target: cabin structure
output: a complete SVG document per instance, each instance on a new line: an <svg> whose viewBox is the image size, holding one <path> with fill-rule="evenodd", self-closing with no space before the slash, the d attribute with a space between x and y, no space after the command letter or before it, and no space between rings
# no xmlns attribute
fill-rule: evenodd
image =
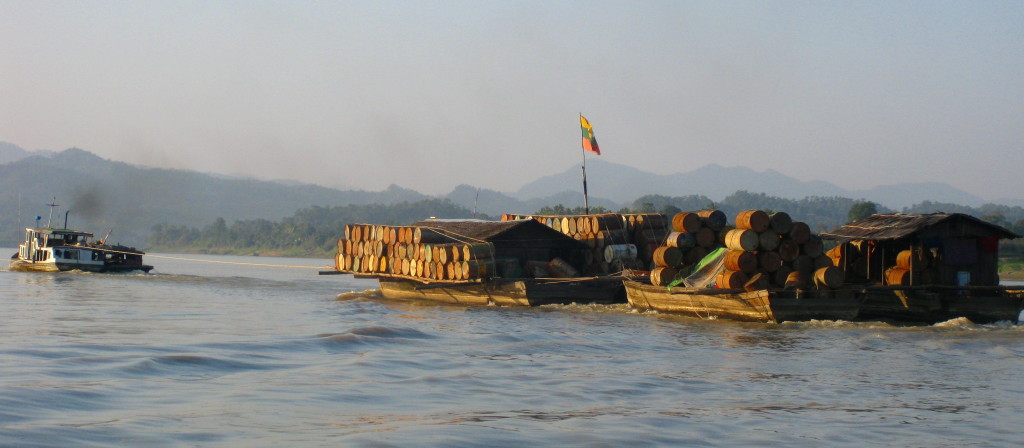
<svg viewBox="0 0 1024 448"><path fill-rule="evenodd" d="M521 275L529 277L536 276L530 266L548 266L552 260L561 259L580 272L587 263L586 256L592 248L581 241L572 238L533 219L501 221L431 219L417 222L411 226L436 231L449 238L464 242L482 243L486 242L494 245L494 257L500 266L508 266L513 259L522 270ZM513 276L511 272L504 272L505 276Z"/></svg>
<svg viewBox="0 0 1024 448"><path fill-rule="evenodd" d="M962 213L934 213L930 214L876 214L864 219L849 223L834 231L820 233L823 238L839 244L828 253L835 265L846 271L848 281L857 281L885 285L993 286L999 285L998 266L999 240L1014 239L1021 236L1004 228Z"/></svg>

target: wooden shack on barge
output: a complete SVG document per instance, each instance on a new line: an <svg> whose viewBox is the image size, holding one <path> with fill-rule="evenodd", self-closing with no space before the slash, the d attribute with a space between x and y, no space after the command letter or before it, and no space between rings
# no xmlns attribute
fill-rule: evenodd
<svg viewBox="0 0 1024 448"><path fill-rule="evenodd" d="M385 298L438 301L474 305L539 305L555 303L617 303L625 301L620 280L615 278L580 277L580 270L591 247L532 219L500 222L476 220L444 220L432 219L405 226L351 225L346 228L346 238L339 239L336 271L378 279Z"/></svg>
<svg viewBox="0 0 1024 448"><path fill-rule="evenodd" d="M865 285L860 318L887 318L919 322L936 322L964 316L976 322L988 322L1002 320L1016 321L1022 308L1021 292L999 286L998 265L999 240L1021 237L1006 229L961 213L935 213L930 214L878 214L848 224L832 232L822 233L822 237L838 243L828 253L836 266L844 270L847 281Z"/></svg>

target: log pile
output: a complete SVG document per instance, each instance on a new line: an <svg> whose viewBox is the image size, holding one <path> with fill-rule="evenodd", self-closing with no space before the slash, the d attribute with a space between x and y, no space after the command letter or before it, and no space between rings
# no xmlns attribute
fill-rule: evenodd
<svg viewBox="0 0 1024 448"><path fill-rule="evenodd" d="M369 275L388 275L438 281L469 281L489 278L496 273L495 246L490 243L463 243L457 242L429 228L408 226L387 226L364 224L345 225L345 237L338 240L338 250L335 260L335 267L338 271Z"/></svg>
<svg viewBox="0 0 1024 448"><path fill-rule="evenodd" d="M664 214L604 214L582 215L539 215L503 214L501 220L533 219L551 228L588 245L591 249L585 260L587 275L616 273L625 270L645 270L651 266L655 250L661 245L669 231L669 221Z"/></svg>
<svg viewBox="0 0 1024 448"><path fill-rule="evenodd" d="M890 254L883 258L884 254L876 252L868 255L871 249L867 241L851 241L839 245L827 252L834 265L842 269L848 277L857 281L867 281L873 279L884 285L905 286L915 286L933 284L938 280L938 264L930 250L919 248L907 249L897 252L894 259Z"/></svg>
<svg viewBox="0 0 1024 448"><path fill-rule="evenodd" d="M844 282L844 272L834 266L831 258L824 254L822 239L812 234L807 223L793 221L788 214L780 212L771 215L759 210L749 210L738 213L733 225L728 225L720 211L706 210L697 212L684 212L675 215L672 220L673 226L663 245L657 249L654 259L657 266L651 273L651 283L664 286L676 279L689 274L693 268L709 251L722 247L727 249L724 260L725 270L718 275L715 283L722 288L750 289L783 288L836 288Z"/></svg>

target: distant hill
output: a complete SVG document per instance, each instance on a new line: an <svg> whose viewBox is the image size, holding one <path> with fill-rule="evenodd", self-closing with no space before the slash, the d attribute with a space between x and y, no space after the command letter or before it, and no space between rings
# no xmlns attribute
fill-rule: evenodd
<svg viewBox="0 0 1024 448"><path fill-rule="evenodd" d="M628 166L596 159L587 162L588 188L591 195L622 203L647 194L661 194L677 196L692 195L703 195L718 201L737 191L755 191L778 197L796 199L812 196L857 198L873 201L891 208L901 208L923 201L951 202L977 206L985 202L982 198L942 183L907 183L876 187L868 190L848 190L824 181L801 181L773 170L757 171L744 167L727 167L711 164L683 173L661 175L645 172ZM553 194L561 191L581 189L581 167L571 167L560 173L544 177L523 186L514 195L519 199Z"/></svg>
<svg viewBox="0 0 1024 448"><path fill-rule="evenodd" d="M63 225L63 211L71 210L70 227L100 233L113 229L113 240L140 245L155 224L202 226L221 216L227 220L264 218L278 219L292 215L296 210L304 207L378 203L384 204L425 199L426 195L394 186L379 192L337 190L309 184L287 185L276 182L217 177L190 171L147 168L106 160L80 149L68 149L50 157L30 156L0 166L0 185L6 194L0 196L0 228L8 245L19 237L20 227L32 225L34 216L42 216L45 225L50 210L43 205L55 199L61 206L54 218L54 225Z"/></svg>
<svg viewBox="0 0 1024 448"><path fill-rule="evenodd" d="M28 151L14 144L0 141L0 164L4 164L9 163L35 155L52 156L54 153L50 151Z"/></svg>
<svg viewBox="0 0 1024 448"><path fill-rule="evenodd" d="M538 197L522 200L494 190L482 189L467 185L459 185L450 193L444 197L457 204L472 210L476 209L478 213L485 214L496 217L504 213L529 214L535 213L543 207L560 204L573 207L585 205L582 192L564 191L543 197ZM618 210L627 204L620 204L610 200L591 196L589 202L591 207L603 207L610 210Z"/></svg>

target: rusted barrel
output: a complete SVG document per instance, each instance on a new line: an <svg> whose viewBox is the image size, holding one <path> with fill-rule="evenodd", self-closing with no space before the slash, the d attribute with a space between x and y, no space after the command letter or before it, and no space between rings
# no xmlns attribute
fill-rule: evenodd
<svg viewBox="0 0 1024 448"><path fill-rule="evenodd" d="M624 225L623 221L619 215L615 214L606 214L602 215L596 215L592 217L592 224L596 223L595 230L598 231L622 230Z"/></svg>
<svg viewBox="0 0 1024 448"><path fill-rule="evenodd" d="M661 244L665 239L669 233L667 229L655 229L637 228L634 232L633 242L638 245L642 245L654 243L655 244Z"/></svg>
<svg viewBox="0 0 1024 448"><path fill-rule="evenodd" d="M773 229L768 229L758 234L759 242L759 246L761 250L770 251L775 250L778 246L780 242L780 237Z"/></svg>
<svg viewBox="0 0 1024 448"><path fill-rule="evenodd" d="M905 269L895 268L889 268L885 273L886 284L890 285L909 286L912 284L912 277L913 271Z"/></svg>
<svg viewBox="0 0 1024 448"><path fill-rule="evenodd" d="M548 272L554 277L563 278L579 277L579 271L574 268L574 267L560 258L556 257L547 264Z"/></svg>
<svg viewBox="0 0 1024 448"><path fill-rule="evenodd" d="M833 262L832 258L825 254L822 254L817 257L814 260L815 269L819 269L824 267L837 266Z"/></svg>
<svg viewBox="0 0 1024 448"><path fill-rule="evenodd" d="M659 286L666 286L674 280L679 271L672 267L657 267L650 272L650 280L652 285Z"/></svg>
<svg viewBox="0 0 1024 448"><path fill-rule="evenodd" d="M604 257L604 261L610 264L613 260L620 259L636 259L638 255L638 250L635 244L616 244L612 245L605 246Z"/></svg>
<svg viewBox="0 0 1024 448"><path fill-rule="evenodd" d="M825 286L829 288L839 288L845 280L845 275L842 270L833 266L826 266L828 267L823 267L815 271L814 276L815 284Z"/></svg>
<svg viewBox="0 0 1024 448"><path fill-rule="evenodd" d="M431 243L433 244L445 242L447 239L444 235L433 229L422 227L415 227L413 233L413 242L417 244L424 244Z"/></svg>
<svg viewBox="0 0 1024 448"><path fill-rule="evenodd" d="M777 251L784 262L793 262L800 254L800 246L796 241L786 238L780 239L779 245L776 251Z"/></svg>
<svg viewBox="0 0 1024 448"><path fill-rule="evenodd" d="M780 287L784 287L789 276L793 271L792 267L786 264L782 264L774 273L773 278L773 283Z"/></svg>
<svg viewBox="0 0 1024 448"><path fill-rule="evenodd" d="M664 214L638 214L636 217L636 222L635 226L643 228L656 229L665 229L669 227L669 220Z"/></svg>
<svg viewBox="0 0 1024 448"><path fill-rule="evenodd" d="M715 209L711 210L701 210L697 212L698 216L703 220L704 225L712 230L712 231L717 232L721 231L727 224L727 217L725 213L720 210Z"/></svg>
<svg viewBox="0 0 1024 448"><path fill-rule="evenodd" d="M767 229L770 223L770 217L763 210L746 210L737 214L735 222L736 227L740 229L746 229L755 231L760 233Z"/></svg>
<svg viewBox="0 0 1024 448"><path fill-rule="evenodd" d="M772 273L776 272L782 265L782 260L778 252L772 251L763 251L758 253L758 265L767 272Z"/></svg>
<svg viewBox="0 0 1024 448"><path fill-rule="evenodd" d="M798 289L803 289L807 287L807 274L804 273L798 270L794 270L789 272L782 286L787 289L797 288Z"/></svg>
<svg viewBox="0 0 1024 448"><path fill-rule="evenodd" d="M719 274L716 279L716 287L728 289L741 289L750 278L743 272L726 270Z"/></svg>
<svg viewBox="0 0 1024 448"><path fill-rule="evenodd" d="M479 259L492 258L496 252L493 243L485 242L486 243L467 244L461 246L462 252L462 256L461 258L463 261L475 259Z"/></svg>
<svg viewBox="0 0 1024 448"><path fill-rule="evenodd" d="M653 254L653 261L659 266L676 267L682 262L683 254L678 248L669 246L661 246L656 249Z"/></svg>
<svg viewBox="0 0 1024 448"><path fill-rule="evenodd" d="M806 255L798 255L793 262L793 268L797 271L801 272L805 274L810 274L814 272L814 259Z"/></svg>
<svg viewBox="0 0 1024 448"><path fill-rule="evenodd" d="M807 240L801 245L801 249L802 253L812 258L815 258L823 254L823 243L820 237L814 235L810 235Z"/></svg>
<svg viewBox="0 0 1024 448"><path fill-rule="evenodd" d="M790 232L793 222L790 216L784 212L775 212L769 216L769 228L780 235L785 235Z"/></svg>
<svg viewBox="0 0 1024 448"><path fill-rule="evenodd" d="M731 271L741 271L749 274L757 268L757 258L754 252L731 250L725 254L724 262L725 268Z"/></svg>
<svg viewBox="0 0 1024 448"><path fill-rule="evenodd" d="M680 248L691 248L698 244L697 243L696 234L692 233L676 232L671 232L666 238L666 245L671 247Z"/></svg>
<svg viewBox="0 0 1024 448"><path fill-rule="evenodd" d="M672 230L675 232L694 233L701 228L701 219L696 213L688 212L681 212L675 214L672 219Z"/></svg>
<svg viewBox="0 0 1024 448"><path fill-rule="evenodd" d="M716 241L716 234L709 228L703 227L696 232L696 241L698 246L707 248L715 246Z"/></svg>
<svg viewBox="0 0 1024 448"><path fill-rule="evenodd" d="M716 237L716 242L724 246L726 238L729 232L735 229L734 226L727 225L717 232Z"/></svg>
<svg viewBox="0 0 1024 448"><path fill-rule="evenodd" d="M493 258L488 260L471 260L462 262L463 276L466 279L478 279L491 277L495 272L495 266Z"/></svg>
<svg viewBox="0 0 1024 448"><path fill-rule="evenodd" d="M755 251L759 244L759 239L757 234L754 230L736 228L738 229L731 230L726 236L725 241L725 246L731 250L748 251Z"/></svg>
<svg viewBox="0 0 1024 448"><path fill-rule="evenodd" d="M751 275L748 281L744 283L743 287L746 291L750 291L763 290L768 288L769 284L768 277L764 274L759 272Z"/></svg>
<svg viewBox="0 0 1024 448"><path fill-rule="evenodd" d="M704 247L700 246L696 246L683 254L683 263L688 265L692 265L697 263L703 259L708 253L708 249Z"/></svg>
<svg viewBox="0 0 1024 448"><path fill-rule="evenodd" d="M792 222L789 234L788 235L790 238L799 244L805 244L812 234L809 227L806 223L797 221L796 222Z"/></svg>
<svg viewBox="0 0 1024 448"><path fill-rule="evenodd" d="M930 259L930 253L919 249L914 250L906 250L900 251L897 255L896 266L901 269L918 272L922 271L928 267Z"/></svg>

